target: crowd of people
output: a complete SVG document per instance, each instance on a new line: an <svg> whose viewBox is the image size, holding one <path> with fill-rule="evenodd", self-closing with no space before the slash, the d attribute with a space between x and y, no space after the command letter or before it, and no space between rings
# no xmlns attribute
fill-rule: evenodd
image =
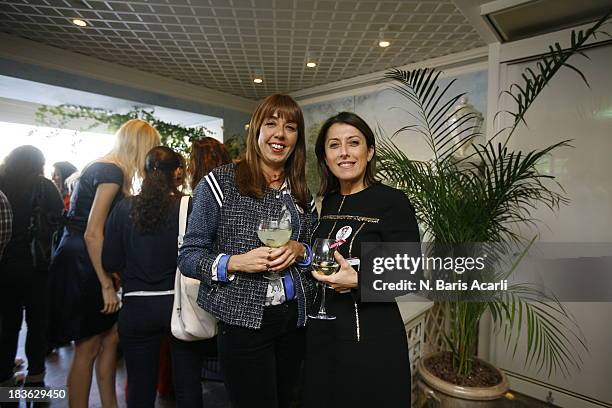
<svg viewBox="0 0 612 408"><path fill-rule="evenodd" d="M201 388L202 363L207 355L217 355L229 399L234 407L410 406L410 367L404 326L396 303L361 303L359 288L359 268L346 260L360 258L361 242L416 242L420 239L414 211L404 194L377 181L375 173L376 151L374 134L366 122L354 113L343 112L325 121L314 146L320 169L322 206L319 212L305 179L306 141L302 109L290 96L276 94L262 100L251 117L244 156L233 161L222 144L211 137L194 141L187 158L160 143L160 133L145 120L131 119L118 130L113 150L79 171L67 161L54 164L53 182L43 177L44 154L32 145L13 149L0 168L0 386L15 386L14 370L19 334L24 314L27 326L26 348L27 366L26 386L45 386L45 356L52 347L73 342L74 352L67 383L70 407L87 407L94 370L102 407L117 407L115 376L119 347L126 361L129 407L154 407L162 343L168 341L177 407L206 407ZM199 280L198 306L218 319L218 335L208 340L184 341L171 335L176 266L186 276ZM256 234L261 221L285 213L290 223L290 239L280 247L266 246ZM335 240L338 273L326 276L313 271L313 241L319 237ZM192 190L185 238L177 256L180 201ZM317 285L329 285L326 308L335 320L317 320L309 317L325 297L317 296Z"/></svg>

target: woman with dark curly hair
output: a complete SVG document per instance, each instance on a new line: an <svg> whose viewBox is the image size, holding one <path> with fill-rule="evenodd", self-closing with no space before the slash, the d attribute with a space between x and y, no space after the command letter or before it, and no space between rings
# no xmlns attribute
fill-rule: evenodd
<svg viewBox="0 0 612 408"><path fill-rule="evenodd" d="M225 146L217 140L211 137L207 137L192 141L188 170L190 177L190 186L193 192L200 180L215 168L232 162L231 158Z"/></svg>
<svg viewBox="0 0 612 408"><path fill-rule="evenodd" d="M106 233L103 247L102 260L105 270L120 273L123 286L123 303L118 320L119 337L124 350L129 381L128 406L154 406L159 365L160 345L163 338L169 336L175 382L175 389L178 407L202 407L202 393L200 381L203 353L202 342L184 342L172 337L170 328L177 255L178 218L181 194L177 188L175 173L181 165L180 156L169 148L160 146L152 149L145 158L145 176L140 194L123 200L113 210L106 224Z"/></svg>

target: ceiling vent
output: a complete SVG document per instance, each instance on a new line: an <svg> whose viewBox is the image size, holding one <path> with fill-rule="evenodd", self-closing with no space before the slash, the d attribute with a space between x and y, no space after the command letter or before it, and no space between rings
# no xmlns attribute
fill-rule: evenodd
<svg viewBox="0 0 612 408"><path fill-rule="evenodd" d="M500 42L509 42L560 30L594 21L606 14L612 8L610 0L498 0L480 5L480 14L493 30Z"/></svg>

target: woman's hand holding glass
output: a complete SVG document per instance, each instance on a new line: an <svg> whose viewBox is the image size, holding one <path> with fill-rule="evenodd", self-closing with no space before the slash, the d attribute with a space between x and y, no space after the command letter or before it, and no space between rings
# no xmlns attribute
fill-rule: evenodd
<svg viewBox="0 0 612 408"><path fill-rule="evenodd" d="M316 238L312 247L313 255L312 266L313 270L312 275L322 283L318 284L321 288L321 299L318 313L309 315L310 318L318 320L333 320L337 318L334 315L328 314L326 310L326 290L327 286L324 281L316 275L327 276L335 273L339 270L340 266L335 258L336 249L335 241L330 239Z"/></svg>
<svg viewBox="0 0 612 408"><path fill-rule="evenodd" d="M305 249L301 243L291 240L284 245L278 248L272 248L263 246L254 249L243 254L231 256L228 262L228 272L234 272L258 273L267 272L281 272L289 267L298 259L303 256Z"/></svg>
<svg viewBox="0 0 612 408"><path fill-rule="evenodd" d="M284 204L278 217L272 216L263 217L257 227L257 233L258 237L263 244L271 248L281 248L287 245L290 240L292 232L291 215ZM267 270L263 277L269 280L279 280L283 277L279 274L285 269L277 269L281 267L280 262L276 262L267 266ZM283 264L287 256L283 256ZM277 261L277 255L273 259Z"/></svg>
<svg viewBox="0 0 612 408"><path fill-rule="evenodd" d="M326 275L313 271L312 276L319 281L326 284L335 290L340 293L345 293L358 286L358 275L355 270L338 251L334 251L334 256L341 268L335 273L330 275Z"/></svg>
<svg viewBox="0 0 612 408"><path fill-rule="evenodd" d="M272 252L276 253L276 251L281 250L281 251L277 256L273 257L274 260L269 264L269 268L270 272L278 273L283 271L293 264L299 259L303 257L305 250L304 246L300 243L296 241L290 240L286 244L279 248L275 248Z"/></svg>

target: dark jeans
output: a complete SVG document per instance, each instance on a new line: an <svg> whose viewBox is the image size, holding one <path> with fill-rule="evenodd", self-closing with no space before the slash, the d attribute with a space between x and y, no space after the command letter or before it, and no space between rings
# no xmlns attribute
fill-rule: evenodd
<svg viewBox="0 0 612 408"><path fill-rule="evenodd" d="M261 329L257 330L219 323L219 357L227 391L234 408L252 407L273 408L286 408L295 404L301 363L303 358L305 342L304 328L297 328L297 305L295 301L265 308Z"/></svg>
<svg viewBox="0 0 612 408"><path fill-rule="evenodd" d="M0 268L0 318L2 324L0 332L0 382L8 380L13 376L14 363L18 345L19 332L22 324L24 308L27 327L26 345L25 350L27 359L29 376L38 375L45 373L45 365L48 298L47 292L48 276L47 271L34 272L30 260L3 262Z"/></svg>
<svg viewBox="0 0 612 408"><path fill-rule="evenodd" d="M176 397L177 407L195 407L199 408L203 406L201 382L202 367L207 348L214 339L194 342L187 342L176 339L172 336L170 327L173 296L148 296L124 297L123 306L119 314L118 327L121 344L124 352L128 379L128 407L154 407L158 377L160 348L162 338L168 336L170 340L170 346L173 380Z"/></svg>

